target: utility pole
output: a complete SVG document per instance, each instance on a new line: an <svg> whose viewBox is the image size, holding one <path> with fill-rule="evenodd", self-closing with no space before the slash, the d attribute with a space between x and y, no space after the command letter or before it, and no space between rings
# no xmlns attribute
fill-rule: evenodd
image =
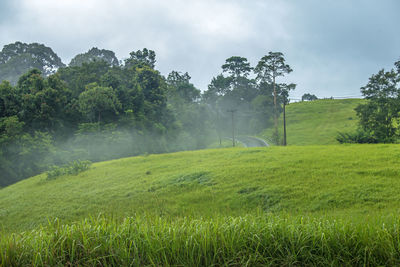
<svg viewBox="0 0 400 267"><path fill-rule="evenodd" d="M220 122L219 111L217 107L217 123L216 128L217 126L217 132L219 140L219 146L222 147L222 142L220 130Z"/></svg>
<svg viewBox="0 0 400 267"><path fill-rule="evenodd" d="M284 127L283 131L284 129L283 136L284 134L283 139L283 146L286 146L287 145L286 134L286 117L285 113L286 99L284 99L283 106L283 119Z"/></svg>
<svg viewBox="0 0 400 267"><path fill-rule="evenodd" d="M284 90L282 91L283 101L283 132L284 130L283 137L283 146L285 146L287 145L287 141L286 122L286 105L289 104L288 98L290 89L291 90L294 90L296 86L295 84L291 84L287 85L284 85Z"/></svg>
<svg viewBox="0 0 400 267"><path fill-rule="evenodd" d="M235 127L234 120L234 113L238 110L236 109L231 109L226 111L231 113L232 123L232 142L234 148L235 146L235 135L234 131Z"/></svg>

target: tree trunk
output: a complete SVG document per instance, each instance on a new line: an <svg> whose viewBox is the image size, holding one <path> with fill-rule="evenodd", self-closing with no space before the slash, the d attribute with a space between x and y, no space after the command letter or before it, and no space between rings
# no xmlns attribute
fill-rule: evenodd
<svg viewBox="0 0 400 267"><path fill-rule="evenodd" d="M274 102L274 137L277 144L279 144L278 132L278 128L277 105L277 95L276 91L275 76L273 76L273 84Z"/></svg>

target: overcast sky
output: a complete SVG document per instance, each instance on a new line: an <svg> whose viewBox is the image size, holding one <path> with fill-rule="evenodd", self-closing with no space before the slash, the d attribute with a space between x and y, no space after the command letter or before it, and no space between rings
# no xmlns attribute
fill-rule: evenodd
<svg viewBox="0 0 400 267"><path fill-rule="evenodd" d="M366 84L370 76L381 68L390 69L395 61L400 60L400 1L396 0L286 0L230 0L54 0L0 0L0 46L17 41L42 43L52 48L62 59L67 64L75 54L85 52L93 46L114 51L119 59L128 58L129 52L146 47L155 51L157 55L156 68L166 75L173 70L188 72L192 77L192 81L198 88L205 90L212 77L221 73L221 66L228 57L235 55L248 58L252 65L256 65L259 59L270 51L279 51L284 53L287 62L294 71L281 81L292 82L298 85L296 91L290 94L292 98L300 98L303 93L313 93L319 97L342 96L360 96L360 87Z"/></svg>

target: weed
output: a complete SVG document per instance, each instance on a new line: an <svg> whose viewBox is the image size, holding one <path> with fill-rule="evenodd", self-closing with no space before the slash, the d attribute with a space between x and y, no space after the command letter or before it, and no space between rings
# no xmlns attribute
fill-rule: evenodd
<svg viewBox="0 0 400 267"><path fill-rule="evenodd" d="M49 180L54 179L60 176L67 175L76 175L90 168L91 162L89 161L82 161L78 160L72 162L67 165L61 166L53 166L46 172L47 174L47 179Z"/></svg>

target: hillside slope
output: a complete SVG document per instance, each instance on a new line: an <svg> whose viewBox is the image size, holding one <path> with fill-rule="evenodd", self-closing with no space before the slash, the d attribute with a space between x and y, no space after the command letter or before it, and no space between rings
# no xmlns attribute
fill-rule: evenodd
<svg viewBox="0 0 400 267"><path fill-rule="evenodd" d="M366 100L360 99L346 99L340 100L323 99L314 101L294 103L287 106L286 114L287 126L287 145L315 145L338 144L336 137L339 132L348 132L353 131L357 128L358 120L354 108ZM270 139L274 129L267 129L262 135ZM279 121L279 130L280 136L282 139L283 127L282 115Z"/></svg>
<svg viewBox="0 0 400 267"><path fill-rule="evenodd" d="M101 213L119 218L138 213L144 213L167 216L188 216L241 215L250 213L265 212L299 214L325 214L332 215L349 214L353 217L366 214L397 212L400 202L400 182L399 178L400 145L337 145L335 146L307 146L217 149L135 157L93 164L91 169L76 176L65 176L49 181L44 174L23 181L0 190L0 227L6 231L12 231L29 229L56 217L67 222L97 215Z"/></svg>

